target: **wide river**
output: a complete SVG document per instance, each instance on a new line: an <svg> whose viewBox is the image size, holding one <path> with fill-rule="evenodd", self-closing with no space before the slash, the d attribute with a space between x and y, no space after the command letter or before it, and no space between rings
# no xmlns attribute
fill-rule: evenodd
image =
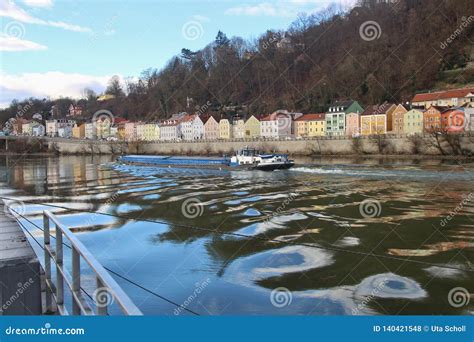
<svg viewBox="0 0 474 342"><path fill-rule="evenodd" d="M47 209L57 214L59 220L70 228L101 263L121 276L112 275L145 315L190 315L190 311L203 315L257 315L472 314L474 310L472 295L474 283L474 164L455 161L424 160L420 161L326 159L302 160L291 170L274 172L179 169L117 165L111 156L4 157L0 158L0 197L19 199L9 203L21 214L18 218L41 245L43 233L31 223L42 226L42 211ZM83 288L90 296L95 290L95 284L84 262ZM37 244L31 240L36 252L42 253ZM121 277L132 280L141 287L132 284ZM163 297L181 306L179 309Z"/></svg>

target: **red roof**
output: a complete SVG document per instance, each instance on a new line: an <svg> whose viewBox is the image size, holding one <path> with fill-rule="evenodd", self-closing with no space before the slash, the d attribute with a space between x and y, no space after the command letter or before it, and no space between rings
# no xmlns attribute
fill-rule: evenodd
<svg viewBox="0 0 474 342"><path fill-rule="evenodd" d="M315 114L305 114L302 116L296 119L295 121L318 121L325 120L325 113L319 113Z"/></svg>
<svg viewBox="0 0 474 342"><path fill-rule="evenodd" d="M429 93L423 93L415 95L412 102L416 102L433 101L440 99L460 98L464 97L470 93L474 93L474 86L469 88L455 89L451 90L441 91Z"/></svg>
<svg viewBox="0 0 474 342"><path fill-rule="evenodd" d="M373 105L366 108L366 109L361 115L365 116L374 115L382 115L386 114L388 110L394 106L395 104L387 102L382 103L384 104L378 105Z"/></svg>
<svg viewBox="0 0 474 342"><path fill-rule="evenodd" d="M273 121L272 116L273 115L267 115L262 117L261 116L260 121Z"/></svg>

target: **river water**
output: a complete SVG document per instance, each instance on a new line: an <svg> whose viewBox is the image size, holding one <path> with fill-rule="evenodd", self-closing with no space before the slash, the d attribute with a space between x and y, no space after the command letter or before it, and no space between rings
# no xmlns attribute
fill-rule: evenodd
<svg viewBox="0 0 474 342"><path fill-rule="evenodd" d="M267 173L258 171L194 170L117 165L110 156L83 156L29 157L0 157L1 169L0 196L20 199L12 206L34 224L42 225L42 210L48 209L57 214L60 220L70 228L103 265L178 304L180 308L118 277L113 276L140 309L147 315L189 315L188 309L203 315L256 315L473 314L473 304L466 292L473 292L474 271L474 164L435 160L413 161L330 159L299 160L294 169ZM83 289L90 295L95 291L95 284L84 263ZM18 218L41 244L43 233L23 218ZM31 241L38 254L43 252Z"/></svg>

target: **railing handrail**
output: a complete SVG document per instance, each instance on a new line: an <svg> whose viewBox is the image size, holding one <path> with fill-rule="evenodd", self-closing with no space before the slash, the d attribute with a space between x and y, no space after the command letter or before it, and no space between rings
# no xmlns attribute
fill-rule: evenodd
<svg viewBox="0 0 474 342"><path fill-rule="evenodd" d="M76 293L80 291L80 256L85 260L97 278L98 287L102 287L106 288L108 294L112 295L124 314L129 315L142 315L142 313L118 284L102 265L90 252L84 245L71 231L71 230L60 222L57 217L48 210L43 211L44 225L44 231L45 255L45 267L50 269L46 271L46 276L51 278L50 262L50 258L54 259L57 269L57 273L61 273L58 277L61 283L59 286L63 287L64 276L65 270L62 269L62 233L70 242L73 253L73 275L72 286L70 286L70 281L65 281L71 291L73 296L73 307L77 304L75 312L81 314L79 308L84 310L79 302L79 295ZM56 225L56 254L54 257L49 247L50 236L49 219ZM102 295L96 290L94 299L96 303L99 315L107 314L107 308L108 302L101 306L97 304L101 301L97 298ZM59 293L63 296L62 293L63 289L61 288ZM56 294L58 293L58 289L56 289Z"/></svg>

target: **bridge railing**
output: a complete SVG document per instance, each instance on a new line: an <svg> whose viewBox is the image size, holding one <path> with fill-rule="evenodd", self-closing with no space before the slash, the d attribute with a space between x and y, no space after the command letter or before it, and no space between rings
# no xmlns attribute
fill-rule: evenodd
<svg viewBox="0 0 474 342"><path fill-rule="evenodd" d="M46 307L48 311L52 311L52 301L54 297L60 315L70 315L64 302L64 292L65 288L70 291L72 300L72 315L107 315L109 305L115 301L125 315L142 315L141 311L137 307L107 271L95 258L78 238L49 211L43 211L44 239L45 276L46 284ZM81 290L81 260L85 261L93 272L97 285L97 289L94 293L95 312L90 306L83 296ZM64 265L63 240L64 237L69 240L72 251L72 275L70 275ZM51 228L55 228L55 237L56 241L54 249L51 245ZM56 267L56 282L53 282L51 268L53 262Z"/></svg>

